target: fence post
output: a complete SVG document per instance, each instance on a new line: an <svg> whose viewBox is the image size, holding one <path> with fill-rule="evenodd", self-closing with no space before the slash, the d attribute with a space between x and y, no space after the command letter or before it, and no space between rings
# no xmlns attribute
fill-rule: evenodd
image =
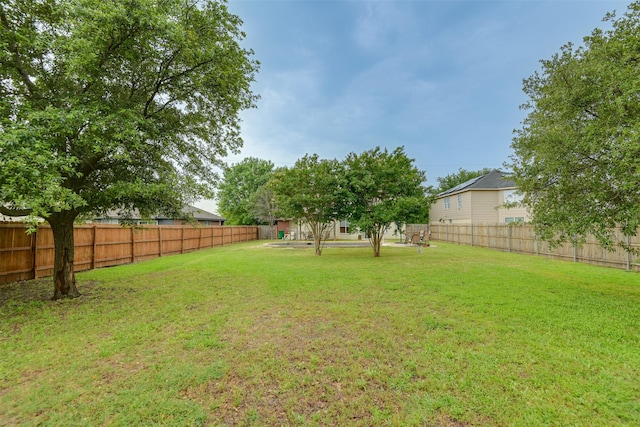
<svg viewBox="0 0 640 427"><path fill-rule="evenodd" d="M131 228L131 250L132 252L131 257L132 261L130 262L134 263L135 261L135 233L133 225Z"/></svg>
<svg viewBox="0 0 640 427"><path fill-rule="evenodd" d="M33 280L37 279L37 227L36 230L31 236L32 241L31 242L33 252L32 256L33 276Z"/></svg>
<svg viewBox="0 0 640 427"><path fill-rule="evenodd" d="M511 227L508 223L507 225L507 248L508 252L511 252Z"/></svg>
<svg viewBox="0 0 640 427"><path fill-rule="evenodd" d="M92 244L91 265L91 269L95 269L96 250L97 244L97 224L94 224L93 229Z"/></svg>
<svg viewBox="0 0 640 427"><path fill-rule="evenodd" d="M487 240L487 248L490 248L490 229L489 224L485 224Z"/></svg>
<svg viewBox="0 0 640 427"><path fill-rule="evenodd" d="M470 232L471 236L470 237L471 243L471 247L475 246L474 245L474 230L473 221L470 226Z"/></svg>
<svg viewBox="0 0 640 427"><path fill-rule="evenodd" d="M158 226L158 230L159 236L158 235L159 241L159 257L162 257L163 255L163 250L162 231L162 227L160 226Z"/></svg>
<svg viewBox="0 0 640 427"><path fill-rule="evenodd" d="M183 254L184 252L184 243L185 239L184 237L185 233L184 232L185 228L184 224L181 228L181 249L180 253Z"/></svg>
<svg viewBox="0 0 640 427"><path fill-rule="evenodd" d="M627 250L626 248L627 258L626 270L629 271L631 270L631 256L630 237L628 234L626 237Z"/></svg>

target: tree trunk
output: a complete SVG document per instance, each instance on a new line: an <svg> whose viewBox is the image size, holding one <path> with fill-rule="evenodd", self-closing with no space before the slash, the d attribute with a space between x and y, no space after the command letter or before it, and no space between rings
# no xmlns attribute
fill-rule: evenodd
<svg viewBox="0 0 640 427"><path fill-rule="evenodd" d="M55 213L47 219L51 227L53 233L55 250L54 267L54 294L51 300L57 300L63 298L73 298L81 296L77 289L74 271L74 222L76 215L68 212L61 212Z"/></svg>
<svg viewBox="0 0 640 427"><path fill-rule="evenodd" d="M382 238L382 234L379 230L375 230L371 232L370 242L372 246L374 254L374 257L380 257L380 250Z"/></svg>
<svg viewBox="0 0 640 427"><path fill-rule="evenodd" d="M323 229L322 224L318 223L313 223L310 228L312 229L314 239L314 243L315 255L317 256L321 256L322 252L322 235Z"/></svg>

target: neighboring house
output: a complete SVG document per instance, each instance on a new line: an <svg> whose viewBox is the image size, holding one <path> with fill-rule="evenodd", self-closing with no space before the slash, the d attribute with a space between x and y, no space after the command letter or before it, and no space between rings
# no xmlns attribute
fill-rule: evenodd
<svg viewBox="0 0 640 427"><path fill-rule="evenodd" d="M0 222L23 222L28 218L25 216L17 217L7 216L0 214Z"/></svg>
<svg viewBox="0 0 640 427"><path fill-rule="evenodd" d="M369 237L364 233L352 228L349 222L345 220L335 221L329 226L326 232L329 240L365 240ZM278 220L277 225L278 235L290 240L311 240L310 229L300 222L293 220ZM396 224L392 224L390 228L385 232L384 238L389 242L401 240L396 228ZM404 232L404 227L402 231Z"/></svg>
<svg viewBox="0 0 640 427"><path fill-rule="evenodd" d="M520 222L528 221L530 217L524 207L518 207L508 208L504 207L505 203L518 202L522 196L518 192L514 181L509 179L509 174L496 170L467 181L453 188L438 194L435 202L431 205L430 214L430 223L481 223L486 224Z"/></svg>
<svg viewBox="0 0 640 427"><path fill-rule="evenodd" d="M132 219L134 223L139 224L162 225L182 225L188 223L184 218L191 216L201 225L206 226L214 226L223 225L226 219L214 214L192 206L187 205L182 209L185 214L183 218L173 219L162 215L157 215L147 219L142 219L139 214L135 211ZM122 218L117 210L109 210L105 216L93 219L96 223L119 224Z"/></svg>

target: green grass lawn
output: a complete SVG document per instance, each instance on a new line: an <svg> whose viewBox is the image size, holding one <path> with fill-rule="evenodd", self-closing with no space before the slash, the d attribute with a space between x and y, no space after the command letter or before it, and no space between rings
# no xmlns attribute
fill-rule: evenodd
<svg viewBox="0 0 640 427"><path fill-rule="evenodd" d="M371 249L325 248L322 257L314 257L311 249L266 248L255 241L126 266L97 270L77 275L82 298L54 303L32 295L51 296L50 280L0 286L3 296L0 308L0 425L178 425L319 425L430 425L435 426L640 425L640 274L461 246L438 244L418 254L415 248L383 247L381 258L373 258Z"/></svg>

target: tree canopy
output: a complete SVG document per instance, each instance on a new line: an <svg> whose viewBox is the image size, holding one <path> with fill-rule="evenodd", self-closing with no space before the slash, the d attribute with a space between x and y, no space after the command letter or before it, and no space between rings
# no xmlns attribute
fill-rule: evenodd
<svg viewBox="0 0 640 427"><path fill-rule="evenodd" d="M359 154L350 153L345 160L346 173L350 198L348 206L348 217L351 224L367 234L376 257L380 256L380 248L385 231L395 222L407 223L415 219L421 220L430 204L425 195L425 189L422 184L425 180L425 173L417 168L401 146L390 152L377 147Z"/></svg>
<svg viewBox="0 0 640 427"><path fill-rule="evenodd" d="M256 98L249 88L259 65L251 57L253 53L239 46L243 36L240 18L229 13L224 2L189 0L34 0L5 0L0 5L0 187L0 212L10 215L29 214L42 217L52 225L55 241L54 298L78 295L73 274L73 221L82 214L117 208L130 211L137 207L142 214L156 212L175 214L189 201L212 196L212 184L218 179L212 167L220 164L220 157L237 150L243 145L239 133L239 111L254 106Z"/></svg>
<svg viewBox="0 0 640 427"><path fill-rule="evenodd" d="M550 59L541 61L543 68L524 81L524 90L530 99L522 106L528 113L522 128L516 131L512 144L513 152L510 166L514 173L513 178L524 195L524 203L531 211L538 234L553 244L569 241L579 244L589 234L593 234L605 247L625 246L624 240L614 238L614 227L622 227L624 235L635 235L640 224L640 105L638 96L640 84L640 2L633 2L622 17L609 13L604 20L612 25L608 31L597 29L584 39L584 46L576 47L569 43Z"/></svg>
<svg viewBox="0 0 640 427"><path fill-rule="evenodd" d="M293 167L283 169L275 173L273 180L269 184L277 196L277 204L280 215L285 218L294 218L299 219L306 224L313 234L315 254L321 256L323 243L326 239L326 232L333 221L341 219L348 199L346 188L345 175L342 163L336 160L320 159L317 154L305 156L297 161Z"/></svg>
<svg viewBox="0 0 640 427"><path fill-rule="evenodd" d="M250 157L224 168L223 178L219 186L217 195L219 211L227 220L227 224L248 225L261 224L262 220L255 214L255 203L258 190L266 184L273 174L274 166L271 161Z"/></svg>
<svg viewBox="0 0 640 427"><path fill-rule="evenodd" d="M274 238L273 232L274 234L273 226L276 224L278 211L276 195L273 189L268 184L259 188L252 197L253 213L256 219L262 224L267 224L269 227L269 238Z"/></svg>

